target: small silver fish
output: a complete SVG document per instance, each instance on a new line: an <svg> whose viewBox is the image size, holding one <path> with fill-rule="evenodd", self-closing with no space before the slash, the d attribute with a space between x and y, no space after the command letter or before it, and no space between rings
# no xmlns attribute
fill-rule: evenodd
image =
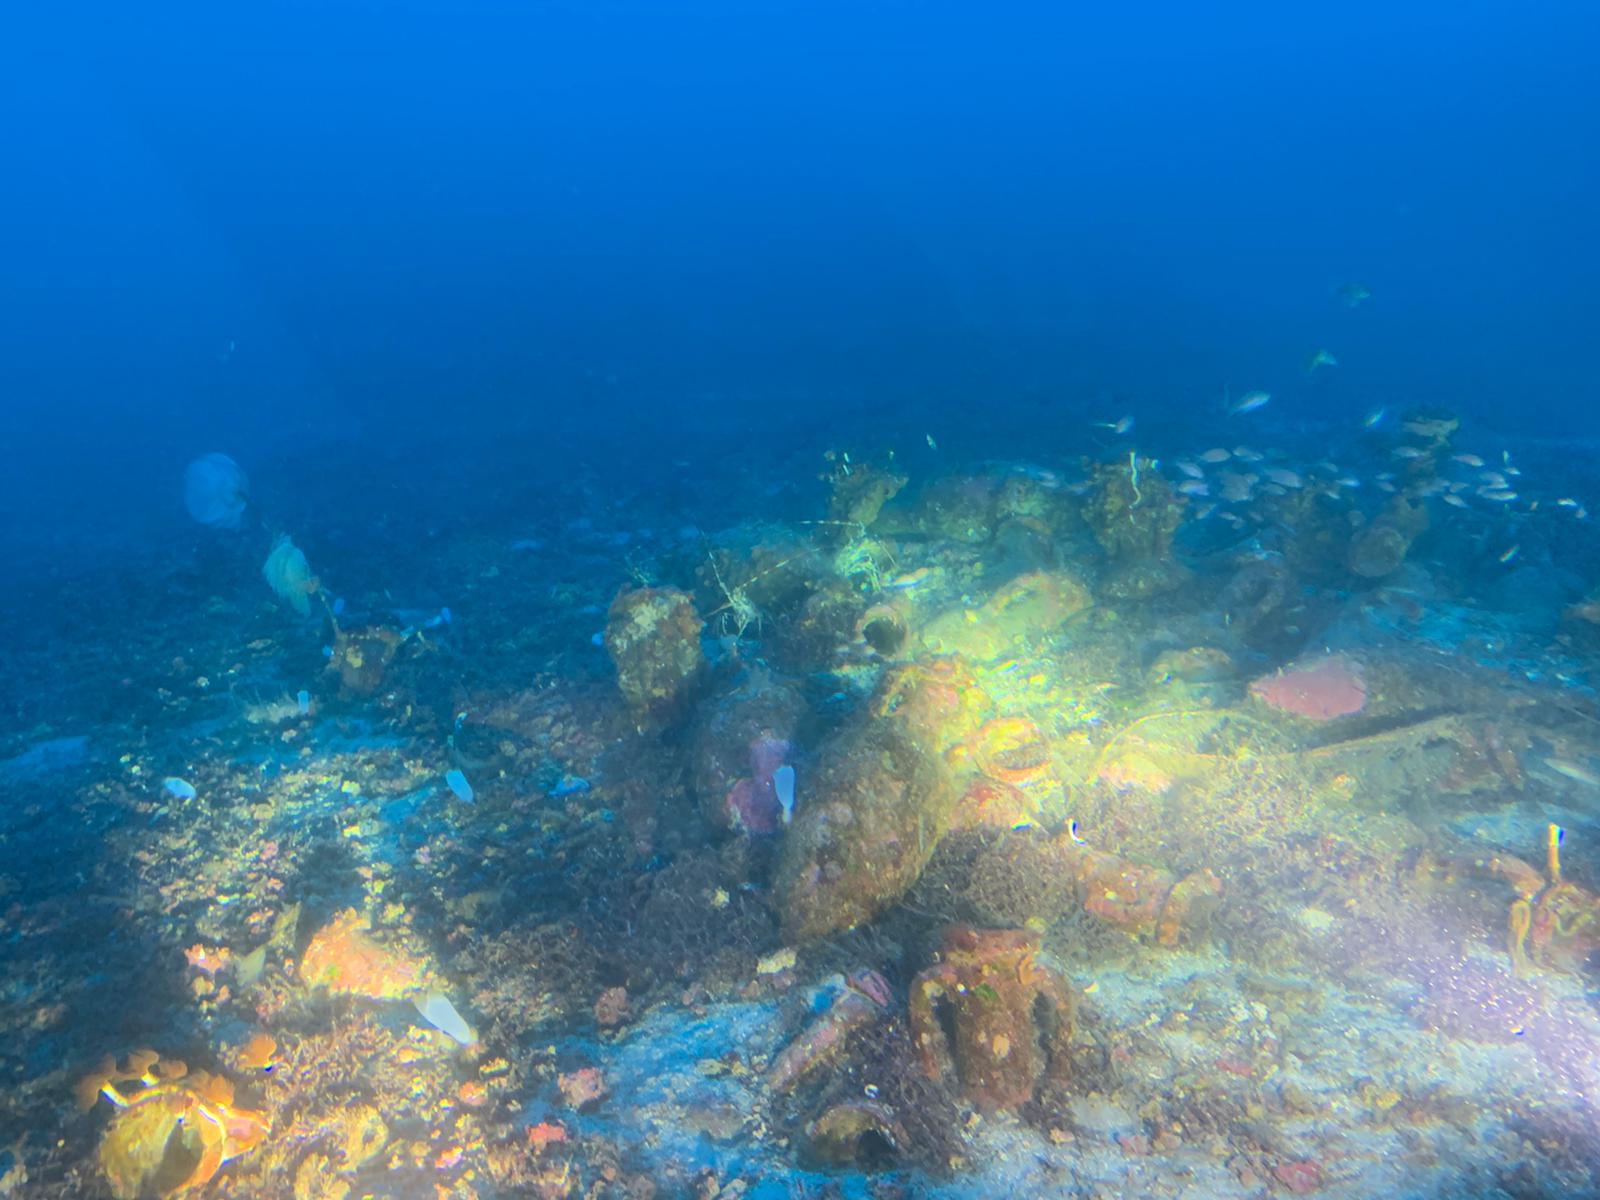
<svg viewBox="0 0 1600 1200"><path fill-rule="evenodd" d="M1378 427L1384 420L1387 414L1386 407L1380 406L1368 411L1362 419L1363 427L1370 430Z"/></svg>
<svg viewBox="0 0 1600 1200"><path fill-rule="evenodd" d="M1347 308L1355 308L1370 298L1372 294L1371 290L1364 284L1352 281L1339 286L1336 290L1336 294Z"/></svg>
<svg viewBox="0 0 1600 1200"><path fill-rule="evenodd" d="M1271 394L1260 390L1247 393L1231 404L1228 409L1229 415L1238 416L1260 409L1270 402Z"/></svg>
<svg viewBox="0 0 1600 1200"><path fill-rule="evenodd" d="M1475 454L1467 453L1459 453L1451 456L1453 461L1475 468L1481 468L1485 465L1484 460Z"/></svg>
<svg viewBox="0 0 1600 1200"><path fill-rule="evenodd" d="M1577 762L1559 757L1547 757L1544 761L1549 768L1565 777L1592 787L1600 787L1600 776Z"/></svg>
<svg viewBox="0 0 1600 1200"><path fill-rule="evenodd" d="M1469 508L1469 503L1458 494L1452 493L1441 496L1443 502L1459 508Z"/></svg>
<svg viewBox="0 0 1600 1200"><path fill-rule="evenodd" d="M1219 472L1218 480L1221 490L1221 497L1228 502L1243 502L1249 500L1252 490L1258 478L1252 474L1243 474L1231 471Z"/></svg>
<svg viewBox="0 0 1600 1200"><path fill-rule="evenodd" d="M1265 458L1263 454L1247 447L1243 446L1236 446L1233 451L1234 457L1246 462L1258 462Z"/></svg>
<svg viewBox="0 0 1600 1200"><path fill-rule="evenodd" d="M1108 429L1118 436L1125 435L1133 429L1135 424L1134 415L1128 414L1113 422L1095 422L1096 427Z"/></svg>
<svg viewBox="0 0 1600 1200"><path fill-rule="evenodd" d="M937 450L938 446L936 441L931 433L926 433L925 436L927 444L930 449Z"/></svg>
<svg viewBox="0 0 1600 1200"><path fill-rule="evenodd" d="M894 578L883 585L888 590L909 590L925 583L931 576L931 571L926 565Z"/></svg>
<svg viewBox="0 0 1600 1200"><path fill-rule="evenodd" d="M1203 497L1209 495L1209 487L1203 480L1193 479L1186 479L1178 484L1176 490L1182 495Z"/></svg>
<svg viewBox="0 0 1600 1200"><path fill-rule="evenodd" d="M1201 462L1212 464L1217 464L1227 461L1231 456L1231 451L1221 447L1207 450L1198 456Z"/></svg>
<svg viewBox="0 0 1600 1200"><path fill-rule="evenodd" d="M1478 495L1483 498L1498 503L1508 503L1516 500L1519 496L1515 491L1505 488L1493 488L1489 489L1479 488Z"/></svg>
<svg viewBox="0 0 1600 1200"><path fill-rule="evenodd" d="M1184 474L1192 479L1204 479L1204 474L1202 468L1194 462L1189 460L1175 460L1174 465Z"/></svg>
<svg viewBox="0 0 1600 1200"><path fill-rule="evenodd" d="M1520 544L1514 544L1498 556L1498 560L1501 564L1505 564L1509 563L1516 558L1520 550Z"/></svg>
<svg viewBox="0 0 1600 1200"><path fill-rule="evenodd" d="M1308 358L1305 369L1308 374L1313 373L1320 367L1329 367L1338 366L1338 361L1332 353L1325 349L1318 349Z"/></svg>
<svg viewBox="0 0 1600 1200"><path fill-rule="evenodd" d="M1299 474L1292 470L1285 468L1266 468L1263 473L1269 480L1285 488L1298 489L1304 486L1304 480Z"/></svg>
<svg viewBox="0 0 1600 1200"><path fill-rule="evenodd" d="M1395 448L1392 452L1393 456L1403 459L1412 460L1423 457L1424 451L1412 446L1401 446Z"/></svg>

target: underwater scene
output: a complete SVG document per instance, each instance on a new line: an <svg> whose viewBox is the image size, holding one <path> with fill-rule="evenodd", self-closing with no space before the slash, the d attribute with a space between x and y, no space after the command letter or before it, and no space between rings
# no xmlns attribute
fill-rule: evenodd
<svg viewBox="0 0 1600 1200"><path fill-rule="evenodd" d="M1330 9L861 4L463 3L111 11L73 28L41 14L2 84L15 173L3 199L11 286L0 300L0 570L0 1197L543 1200L1600 1197L1600 435L1592 12L1580 5L1363 5Z"/></svg>

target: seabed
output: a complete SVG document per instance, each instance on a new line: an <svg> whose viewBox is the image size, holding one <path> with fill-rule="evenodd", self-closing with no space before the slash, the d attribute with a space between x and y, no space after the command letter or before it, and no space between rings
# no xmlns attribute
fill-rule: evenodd
<svg viewBox="0 0 1600 1200"><path fill-rule="evenodd" d="M356 1197L1519 1197L1600 1195L1600 1033L1591 956L1600 945L1600 712L1590 682L1600 642L1600 604L1571 582L1594 564L1585 514L1557 488L1481 480L1459 462L1460 428L1433 414L1342 447L1342 466L1280 452L1151 458L1115 440L1050 465L830 452L764 517L748 478L692 525L678 501L575 486L430 538L319 529L311 506L278 512L312 567L289 595L262 580L266 524L204 535L60 582L50 618L12 621L6 707L17 715L0 750L0 936L4 941L0 1195Z"/></svg>

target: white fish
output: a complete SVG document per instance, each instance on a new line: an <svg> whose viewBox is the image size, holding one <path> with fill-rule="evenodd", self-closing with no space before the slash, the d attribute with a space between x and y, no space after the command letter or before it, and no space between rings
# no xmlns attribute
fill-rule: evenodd
<svg viewBox="0 0 1600 1200"><path fill-rule="evenodd" d="M456 768L451 768L444 776L446 784L457 799L464 803L473 803L475 799L475 793L464 772Z"/></svg>
<svg viewBox="0 0 1600 1200"><path fill-rule="evenodd" d="M1417 459L1424 456L1424 451L1412 446L1401 446L1395 448L1392 452L1393 457L1409 460Z"/></svg>
<svg viewBox="0 0 1600 1200"><path fill-rule="evenodd" d="M1264 457L1264 455L1254 450L1244 446L1236 446L1233 451L1234 457L1246 462L1260 462Z"/></svg>
<svg viewBox="0 0 1600 1200"><path fill-rule="evenodd" d="M1484 460L1478 456L1470 453L1459 453L1451 456L1453 461L1475 468L1480 468L1485 465Z"/></svg>
<svg viewBox="0 0 1600 1200"><path fill-rule="evenodd" d="M1319 367L1326 366L1330 367L1338 365L1338 361L1332 353L1325 349L1318 349L1307 360L1306 369L1307 373L1313 373Z"/></svg>
<svg viewBox="0 0 1600 1200"><path fill-rule="evenodd" d="M1498 561L1502 564L1506 564L1515 559L1520 550L1520 544L1515 544L1498 556Z"/></svg>
<svg viewBox="0 0 1600 1200"><path fill-rule="evenodd" d="M1124 435L1132 430L1136 421L1132 414L1128 414L1113 422L1094 422L1097 427L1111 430L1116 435Z"/></svg>
<svg viewBox="0 0 1600 1200"><path fill-rule="evenodd" d="M1175 460L1174 465L1183 473L1193 479L1204 479L1204 474L1202 468L1194 462L1189 460Z"/></svg>
<svg viewBox="0 0 1600 1200"><path fill-rule="evenodd" d="M1271 400L1271 394L1264 391L1254 391L1247 393L1229 406L1228 413L1235 416L1245 414L1259 409L1265 406Z"/></svg>
<svg viewBox="0 0 1600 1200"><path fill-rule="evenodd" d="M1199 455L1199 461L1210 464L1217 464L1227 461L1231 456L1230 450L1218 447L1210 449Z"/></svg>
<svg viewBox="0 0 1600 1200"><path fill-rule="evenodd" d="M1208 486L1203 480L1193 479L1186 479L1178 484L1176 490L1181 494L1189 496L1206 496L1210 495Z"/></svg>
<svg viewBox="0 0 1600 1200"><path fill-rule="evenodd" d="M179 777L168 777L163 780L163 788L170 797L181 800L191 800L197 798L197 790L187 781Z"/></svg>
<svg viewBox="0 0 1600 1200"><path fill-rule="evenodd" d="M775 792L780 805L782 823L786 826L791 823L795 804L795 768L785 763L774 771L772 777Z"/></svg>
<svg viewBox="0 0 1600 1200"><path fill-rule="evenodd" d="M1479 488L1478 495L1483 498L1498 503L1508 503L1517 500L1517 492L1504 488L1483 489Z"/></svg>
<svg viewBox="0 0 1600 1200"><path fill-rule="evenodd" d="M477 1044L478 1038L476 1033L455 1008L448 998L438 992L431 992L413 999L414 1007L424 1020L464 1047Z"/></svg>
<svg viewBox="0 0 1600 1200"><path fill-rule="evenodd" d="M1367 411L1362 420L1363 427L1370 430L1378 427L1384 420L1387 414L1386 407L1380 406Z"/></svg>
<svg viewBox="0 0 1600 1200"><path fill-rule="evenodd" d="M1361 482L1356 476L1347 475L1334 480L1335 485L1340 488L1355 489L1361 487Z"/></svg>
<svg viewBox="0 0 1600 1200"><path fill-rule="evenodd" d="M1273 482L1286 488L1297 489L1303 487L1304 481L1302 477L1294 471L1286 468L1266 468L1264 473L1267 478Z"/></svg>
<svg viewBox="0 0 1600 1200"><path fill-rule="evenodd" d="M1578 501L1569 497L1561 497L1556 502L1557 506L1567 508L1577 508L1581 506Z"/></svg>
<svg viewBox="0 0 1600 1200"><path fill-rule="evenodd" d="M1508 485L1505 475L1497 471L1488 470L1481 472L1479 478L1483 485L1493 487L1504 487Z"/></svg>
<svg viewBox="0 0 1600 1200"><path fill-rule="evenodd" d="M1460 495L1453 493L1442 495L1441 499L1446 503L1459 508L1469 508L1468 502Z"/></svg>

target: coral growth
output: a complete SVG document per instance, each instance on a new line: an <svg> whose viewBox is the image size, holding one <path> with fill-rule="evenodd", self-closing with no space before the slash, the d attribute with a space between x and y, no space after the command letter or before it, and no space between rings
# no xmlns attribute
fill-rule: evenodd
<svg viewBox="0 0 1600 1200"><path fill-rule="evenodd" d="M1092 489L1083 509L1083 517L1109 559L1111 568L1100 589L1112 599L1142 599L1176 589L1188 578L1188 572L1172 558L1172 539L1183 518L1186 502L1159 473L1153 461L1130 453L1126 462L1095 466Z"/></svg>
<svg viewBox="0 0 1600 1200"><path fill-rule="evenodd" d="M786 939L806 943L870 919L912 885L947 828L960 793L938 759L925 753L884 720L845 730L818 752L818 763L809 778L808 798L785 839L776 879Z"/></svg>
<svg viewBox="0 0 1600 1200"><path fill-rule="evenodd" d="M642 588L621 591L611 605L604 637L605 646L616 668L619 687L630 708L642 719L667 724L682 716L707 666L700 642L703 625L687 593L667 588Z"/></svg>
<svg viewBox="0 0 1600 1200"><path fill-rule="evenodd" d="M864 971L853 975L845 987L838 990L828 1008L774 1058L766 1073L765 1084L775 1094L787 1094L815 1072L830 1067L840 1059L854 1033L882 1016L891 1000L887 983L876 972Z"/></svg>
<svg viewBox="0 0 1600 1200"><path fill-rule="evenodd" d="M1062 1077L1066 1071L1076 1009L1073 988L1060 970L1042 957L1038 934L1024 930L987 930L955 925L944 932L937 964L920 973L912 983L910 1003L912 1035L929 1077L957 1076L964 1094L986 1112L1016 1108L1031 1098L1041 1076Z"/></svg>
<svg viewBox="0 0 1600 1200"><path fill-rule="evenodd" d="M1510 883L1518 895L1509 909L1508 952L1519 976L1527 976L1542 968L1580 975L1600 945L1600 897L1581 885L1562 879L1559 849L1565 832L1553 823L1547 829L1546 868L1543 875L1522 860L1503 854L1488 859L1488 871Z"/></svg>
<svg viewBox="0 0 1600 1200"><path fill-rule="evenodd" d="M872 525L887 502L899 493L908 481L906 476L893 471L861 463L852 463L848 454L829 453L828 458L833 467L824 478L833 487L827 516L836 528L860 530Z"/></svg>
<svg viewBox="0 0 1600 1200"><path fill-rule="evenodd" d="M419 988L424 981L425 964L402 951L383 946L371 936L367 920L352 908L341 913L314 934L301 959L299 969L300 979L309 986L322 987L334 994L362 996L374 999L391 999L403 996Z"/></svg>
<svg viewBox="0 0 1600 1200"><path fill-rule="evenodd" d="M1429 521L1427 509L1420 501L1403 496L1396 496L1379 516L1352 536L1346 558L1348 567L1355 574L1372 580L1391 574L1403 563L1415 539L1428 529Z"/></svg>
<svg viewBox="0 0 1600 1200"><path fill-rule="evenodd" d="M971 914L981 920L1055 923L1076 909L1123 933L1170 948L1200 934L1220 905L1224 888L1215 873L1205 867L1182 877L1088 845L1072 829L1051 838L1036 828L971 832L949 842L933 885L956 896Z"/></svg>
<svg viewBox="0 0 1600 1200"><path fill-rule="evenodd" d="M962 794L961 778L951 760L982 723L989 701L965 667L952 658L902 666L886 675L870 704L871 717L842 730L819 750L804 804L784 842L776 882L787 939L804 943L863 922L900 897L915 881L950 825Z"/></svg>
<svg viewBox="0 0 1600 1200"><path fill-rule="evenodd" d="M348 695L359 696L373 695L381 686L388 668L405 639L401 632L384 626L376 626L355 630L336 629L335 636L327 669L338 674L342 691Z"/></svg>
<svg viewBox="0 0 1600 1200"><path fill-rule="evenodd" d="M262 567L263 576L275 594L301 616L310 616L310 598L320 592L320 581L311 572L305 555L287 535L279 535Z"/></svg>
<svg viewBox="0 0 1600 1200"><path fill-rule="evenodd" d="M1064 572L1031 571L1015 577L998 588L980 608L955 607L935 616L920 633L923 645L934 654L955 654L973 661L987 662L1051 634L1074 617L1090 608L1091 597L1082 582Z"/></svg>
<svg viewBox="0 0 1600 1200"><path fill-rule="evenodd" d="M1317 721L1325 721L1361 712L1367 701L1366 687L1360 672L1344 658L1332 657L1314 663L1294 666L1254 681L1250 686L1250 694L1271 708Z"/></svg>
<svg viewBox="0 0 1600 1200"><path fill-rule="evenodd" d="M806 706L798 690L765 672L751 670L732 694L702 707L693 747L694 784L703 814L718 828L737 828L750 833L772 833L779 827L782 816L772 774L790 758L792 738Z"/></svg>
<svg viewBox="0 0 1600 1200"><path fill-rule="evenodd" d="M209 1184L226 1162L249 1152L267 1136L270 1126L265 1116L236 1105L232 1083L203 1071L190 1072L182 1062L160 1059L153 1051L139 1051L120 1065L109 1058L77 1086L80 1105L101 1095L118 1109L100 1142L99 1161L114 1197L130 1200L147 1193L171 1197Z"/></svg>

